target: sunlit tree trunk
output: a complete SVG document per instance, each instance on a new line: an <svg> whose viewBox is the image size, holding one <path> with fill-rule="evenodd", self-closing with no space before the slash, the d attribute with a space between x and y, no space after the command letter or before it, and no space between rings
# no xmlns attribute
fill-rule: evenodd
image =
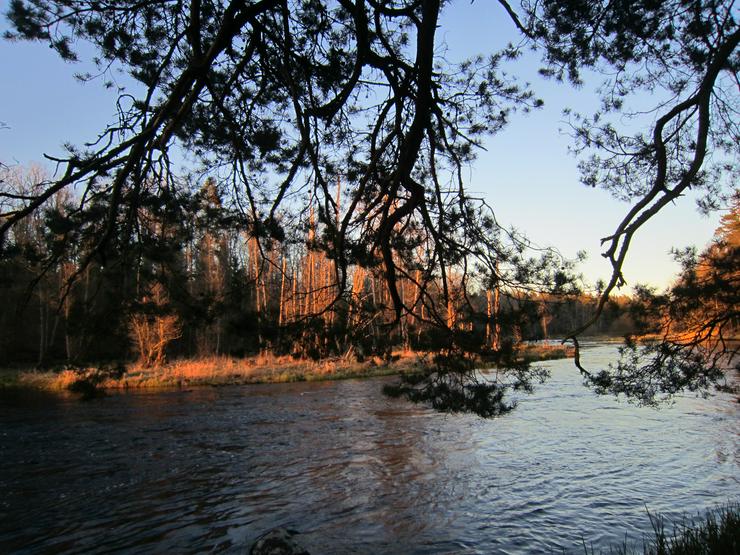
<svg viewBox="0 0 740 555"><path fill-rule="evenodd" d="M300 317L300 305L298 297L298 272L297 268L294 262L291 281L292 281L291 312L292 321L296 321L296 319Z"/></svg>
<svg viewBox="0 0 740 555"><path fill-rule="evenodd" d="M46 351L46 310L45 300L42 291L42 285L39 283L38 290L39 312L39 350L37 363L40 367L45 359Z"/></svg>
<svg viewBox="0 0 740 555"><path fill-rule="evenodd" d="M500 290L497 282L492 289L486 290L487 304L486 341L486 345L494 350L499 350L500 346L500 335L501 331L500 318Z"/></svg>
<svg viewBox="0 0 740 555"><path fill-rule="evenodd" d="M442 277L445 281L444 295L446 299L447 320L446 322L448 329L453 330L457 324L457 314L455 304L455 296L454 283L452 278L448 272L446 277Z"/></svg>
<svg viewBox="0 0 740 555"><path fill-rule="evenodd" d="M285 296L285 289L287 261L285 256L283 255L282 259L281 270L281 281L279 303L279 308L278 325L281 329L284 324Z"/></svg>

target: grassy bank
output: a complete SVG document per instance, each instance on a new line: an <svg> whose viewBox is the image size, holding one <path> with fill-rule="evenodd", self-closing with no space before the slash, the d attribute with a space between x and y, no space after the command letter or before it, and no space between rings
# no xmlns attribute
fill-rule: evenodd
<svg viewBox="0 0 740 555"><path fill-rule="evenodd" d="M388 359L372 357L360 362L350 358L338 357L316 361L266 354L243 358L225 357L214 357L178 360L155 368L144 368L133 363L124 368L88 368L64 369L57 371L41 371L25 369L0 370L0 388L25 388L52 391L77 391L84 393L99 390L235 385L242 384L277 383L371 377L396 374L418 370L429 364L432 357L425 353L397 351ZM518 359L530 362L562 358L573 355L571 351L559 345L539 344L525 344L518 350Z"/></svg>
<svg viewBox="0 0 740 555"><path fill-rule="evenodd" d="M620 546L611 548L608 553L619 555L729 555L740 554L740 503L732 503L712 510L694 519L685 519L680 523L673 526L670 532L666 528L665 520L661 515L655 516L648 513L653 530L652 535L643 540L642 547L630 546L626 542ZM584 546L585 555L594 555L595 551Z"/></svg>

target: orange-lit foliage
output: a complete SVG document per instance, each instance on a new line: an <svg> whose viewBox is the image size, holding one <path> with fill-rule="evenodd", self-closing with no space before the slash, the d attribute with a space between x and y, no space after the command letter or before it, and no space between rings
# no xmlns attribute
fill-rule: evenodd
<svg viewBox="0 0 740 555"><path fill-rule="evenodd" d="M165 360L166 348L172 341L180 337L182 330L181 324L178 316L168 312L168 300L166 292L160 283L155 283L141 301L141 310L132 313L129 322L129 328L131 336L138 350L140 363L145 367L160 366Z"/></svg>

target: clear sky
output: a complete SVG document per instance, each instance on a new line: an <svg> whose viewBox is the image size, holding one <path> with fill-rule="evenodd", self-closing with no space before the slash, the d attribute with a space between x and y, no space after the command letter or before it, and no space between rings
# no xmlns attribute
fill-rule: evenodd
<svg viewBox="0 0 740 555"><path fill-rule="evenodd" d="M562 109L568 106L585 110L596 103L592 92L597 83L589 83L581 90L540 79L536 73L536 57L525 57L511 65L511 73L523 76L545 102L544 108L528 115L516 115L503 133L490 139L469 172L469 191L482 194L494 208L499 221L523 231L539 246L555 246L568 258L580 250L588 252L588 259L580 268L587 280L609 279L610 266L600 255L599 239L611 233L628 209L628 205L614 199L603 190L587 188L578 182L577 161L567 150L570 139L559 131L563 126ZM0 163L23 164L43 160L43 154L61 154L64 142L78 144L95 139L103 124L116 118L115 90L105 89L102 78L83 85L73 75L86 69L85 65L64 63L44 44L16 43L0 40L0 67L5 78L0 87L0 119L9 129L0 129ZM668 253L672 247L703 246L710 240L719 220L718 213L708 218L698 214L693 199L687 196L646 224L633 241L624 274L629 284L648 283L661 287L667 285L679 269ZM455 61L474 54L490 52L517 38L497 2L458 0L448 7L442 17L439 35L447 45L446 58ZM1 2L0 32L9 26L4 17L5 7ZM130 83L123 75L119 84Z"/></svg>

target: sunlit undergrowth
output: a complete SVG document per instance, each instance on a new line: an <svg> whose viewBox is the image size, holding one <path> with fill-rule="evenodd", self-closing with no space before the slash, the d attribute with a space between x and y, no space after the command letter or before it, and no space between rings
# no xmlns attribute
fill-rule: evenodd
<svg viewBox="0 0 740 555"><path fill-rule="evenodd" d="M14 370L0 370L0 388L18 387L51 391L70 391L89 396L100 390L176 387L207 386L265 383L278 383L355 378L407 373L422 370L431 363L432 358L429 354L406 351L398 351L385 358L369 356L360 363L353 358L336 357L317 360L297 359L289 355L281 356L267 353L245 358L223 357L208 357L193 359L181 359L156 367L146 367L136 364L87 367L83 366L44 371L18 369ZM521 348L520 359L524 361L542 360L572 356L572 352L558 345L529 345Z"/></svg>
<svg viewBox="0 0 740 555"><path fill-rule="evenodd" d="M22 387L55 391L66 391L81 392L90 386L98 390L206 386L264 383L278 383L374 376L403 372L421 363L421 357L414 353L400 353L387 360L372 357L361 363L341 358L335 358L316 361L266 354L246 358L216 357L177 360L160 366L148 367L132 364L117 371L104 367L71 367L53 371L18 370L6 371L0 386L11 387Z"/></svg>

